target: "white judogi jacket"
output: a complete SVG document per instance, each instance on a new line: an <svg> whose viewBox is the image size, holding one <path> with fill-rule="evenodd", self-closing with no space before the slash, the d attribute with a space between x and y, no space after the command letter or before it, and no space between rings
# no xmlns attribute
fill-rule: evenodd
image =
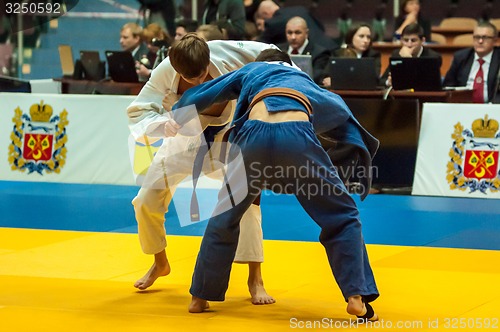
<svg viewBox="0 0 500 332"><path fill-rule="evenodd" d="M162 128L164 127L159 124L166 122L166 117L161 117L165 120L159 123L158 122L158 117L171 109L171 107L178 99L177 93L179 84L180 76L173 68L168 57L152 72L150 78L137 97L130 105L127 110L131 132L136 139L145 134L152 137L164 137ZM246 64L254 61L257 55L263 50L270 48L279 49L274 45L251 41L234 41L216 40L207 42L210 50L210 57L209 74L214 78L243 67ZM162 107L162 101L166 98L166 102ZM158 123L157 125L150 126L152 123Z"/></svg>

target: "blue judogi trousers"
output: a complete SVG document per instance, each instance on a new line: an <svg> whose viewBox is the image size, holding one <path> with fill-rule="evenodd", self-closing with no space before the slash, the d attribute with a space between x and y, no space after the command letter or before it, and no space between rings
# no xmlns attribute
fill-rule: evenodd
<svg viewBox="0 0 500 332"><path fill-rule="evenodd" d="M346 301L352 295L362 295L366 302L371 302L379 296L372 270L370 266L362 233L358 210L354 201L343 184L329 158L316 137L312 124L306 121L295 121L275 123L269 123L256 120L247 120L234 138L229 154L229 160L239 160L228 164L226 182L230 188L221 190L218 203L214 213L209 221L204 235L194 271L190 293L194 296L211 301L223 301L228 287L231 268L238 242L239 230L239 223L244 213L259 194L262 188L269 188L280 193L295 194L300 204L321 229L319 240L325 248L331 269ZM243 167L246 175L239 179ZM234 158L240 152L244 158ZM286 228L286 221L280 221Z"/></svg>

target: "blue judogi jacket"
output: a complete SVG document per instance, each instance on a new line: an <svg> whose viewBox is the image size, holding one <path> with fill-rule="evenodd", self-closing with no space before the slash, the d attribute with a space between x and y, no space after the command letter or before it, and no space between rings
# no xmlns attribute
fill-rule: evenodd
<svg viewBox="0 0 500 332"><path fill-rule="evenodd" d="M309 99L313 110L312 123L317 134L329 140L356 147L351 156L345 156L341 163L349 165L347 161L351 158L359 158L362 166L368 171L371 167L371 162L379 146L379 142L361 126L340 96L320 87L306 74L282 62L256 62L250 63L239 69L187 90L173 108L175 121L182 124L188 121L180 112L174 111L179 108L195 104L198 113L202 112L213 104L237 99L237 104L234 115L233 122L234 129L231 134L230 140L236 135L243 124L248 118L250 104L257 93L268 88L290 88L302 93ZM270 96L263 99L268 111L273 112L296 110L307 112L305 106L297 100L288 97L278 96ZM367 189L361 198L365 199L371 184L371 172L367 171L360 181Z"/></svg>

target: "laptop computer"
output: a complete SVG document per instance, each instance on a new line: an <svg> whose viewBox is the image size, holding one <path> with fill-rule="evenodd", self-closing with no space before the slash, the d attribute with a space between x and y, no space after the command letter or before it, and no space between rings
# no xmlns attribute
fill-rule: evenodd
<svg viewBox="0 0 500 332"><path fill-rule="evenodd" d="M411 89L415 91L438 91L442 90L440 69L441 63L441 59L437 57L420 57L418 58L390 58L390 69L392 80L392 85L394 90L409 90Z"/></svg>
<svg viewBox="0 0 500 332"><path fill-rule="evenodd" d="M331 88L334 90L377 90L379 83L378 72L377 74L375 63L375 58L345 58L331 57L329 65L329 72L331 79Z"/></svg>
<svg viewBox="0 0 500 332"><path fill-rule="evenodd" d="M72 51L72 49L70 45L59 45L58 48L60 60L61 69L62 71L63 77L73 77L74 72L75 70L75 66Z"/></svg>
<svg viewBox="0 0 500 332"><path fill-rule="evenodd" d="M135 61L131 53L127 51L105 51L106 56L108 65L108 71L109 75L113 81L118 82L125 82L134 83L139 82L138 76L136 72L135 65Z"/></svg>
<svg viewBox="0 0 500 332"><path fill-rule="evenodd" d="M31 84L29 80L24 80L15 78L8 76L0 75L0 92L14 92L31 93Z"/></svg>
<svg viewBox="0 0 500 332"><path fill-rule="evenodd" d="M310 55L304 55L292 54L294 55L290 55L290 57L293 63L312 78L314 77L313 74L312 56Z"/></svg>
<svg viewBox="0 0 500 332"><path fill-rule="evenodd" d="M82 50L80 53L80 60L83 74L82 77L87 80L99 81L105 78L105 66L103 62L101 62L98 51L89 51Z"/></svg>

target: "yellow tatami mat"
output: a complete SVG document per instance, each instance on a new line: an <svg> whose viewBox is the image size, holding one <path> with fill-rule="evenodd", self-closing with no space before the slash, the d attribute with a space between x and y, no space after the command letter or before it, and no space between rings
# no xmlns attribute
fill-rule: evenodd
<svg viewBox="0 0 500 332"><path fill-rule="evenodd" d="M147 271L152 262L152 257L142 254L135 234L77 232L0 228L0 331L16 332L25 331L107 331L279 331L303 329L375 329L388 331L489 330L500 330L500 252L494 251L369 245L368 250L381 295L373 305L382 320L372 326L358 326L350 322L351 317L345 311L345 304L329 270L323 248L319 243L272 241L265 241L266 260L263 271L266 288L278 301L274 305L256 306L251 304L246 286L247 265L234 265L226 302L211 302L211 311L201 314L190 314L186 311L191 298L188 292L193 268L200 241L200 237L169 236L167 249L172 268L171 275L160 279L147 291L136 291L132 284Z"/></svg>

